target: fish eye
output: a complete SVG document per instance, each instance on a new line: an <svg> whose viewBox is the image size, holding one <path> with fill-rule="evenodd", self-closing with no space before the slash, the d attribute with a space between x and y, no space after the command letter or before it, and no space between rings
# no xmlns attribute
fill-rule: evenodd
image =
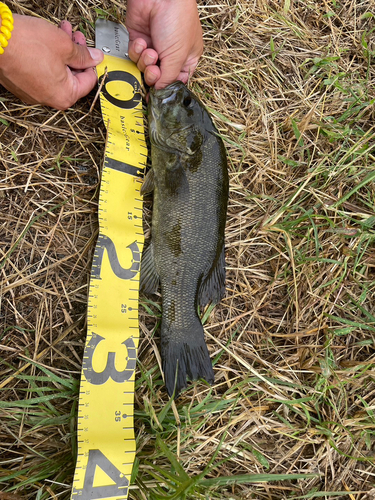
<svg viewBox="0 0 375 500"><path fill-rule="evenodd" d="M183 103L183 106L187 108L191 106L193 102L193 101L190 95L189 94L185 96L182 103Z"/></svg>

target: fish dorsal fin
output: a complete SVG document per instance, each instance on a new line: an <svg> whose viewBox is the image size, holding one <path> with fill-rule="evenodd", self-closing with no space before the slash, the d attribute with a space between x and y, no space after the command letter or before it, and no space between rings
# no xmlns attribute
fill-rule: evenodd
<svg viewBox="0 0 375 500"><path fill-rule="evenodd" d="M149 245L144 249L142 256L141 264L140 281L140 290L146 294L152 294L157 292L159 285L159 277L155 268L154 255L153 245L152 240Z"/></svg>
<svg viewBox="0 0 375 500"><path fill-rule="evenodd" d="M143 195L151 193L154 189L154 171L152 168L146 175L139 194Z"/></svg>
<svg viewBox="0 0 375 500"><path fill-rule="evenodd" d="M225 293L225 249L223 244L222 251L208 274L203 278L198 295L198 300L201 310L210 302L214 304L218 303L221 300Z"/></svg>

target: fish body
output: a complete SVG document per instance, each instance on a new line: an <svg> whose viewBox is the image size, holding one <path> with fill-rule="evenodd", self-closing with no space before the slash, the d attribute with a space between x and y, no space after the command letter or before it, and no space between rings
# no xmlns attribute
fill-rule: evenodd
<svg viewBox="0 0 375 500"><path fill-rule="evenodd" d="M201 309L210 302L218 303L225 293L225 272L224 237L229 185L225 148L208 113L198 99L179 81L161 90L151 92L149 103L149 133L151 141L151 154L152 168L143 185L142 192L154 191L151 237L151 242L144 251L141 266L141 289L146 293L156 293L160 283L162 302L161 343L162 363L168 395L177 394L187 385L187 376L191 381L202 377L211 384L215 379L204 337L204 332L198 313L198 305Z"/></svg>

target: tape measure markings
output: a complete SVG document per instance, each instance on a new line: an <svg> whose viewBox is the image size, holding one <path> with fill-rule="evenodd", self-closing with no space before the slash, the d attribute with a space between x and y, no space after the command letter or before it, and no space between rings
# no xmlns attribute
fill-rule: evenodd
<svg viewBox="0 0 375 500"><path fill-rule="evenodd" d="M107 158L106 161L105 166L109 168L123 172L134 176L143 177L143 171L139 171L139 167L136 167L132 165L122 162L119 161L112 158Z"/></svg>
<svg viewBox="0 0 375 500"><path fill-rule="evenodd" d="M78 422L78 455L72 495L73 500L113 499L126 500L135 454L134 423L134 378L139 337L138 310L138 290L140 263L144 238L142 228L142 200L140 196L141 177L145 166L145 144L143 130L143 117L141 113L140 74L135 65L128 60L105 55L105 60L97 69L101 82L105 73L106 79L102 86L101 101L103 118L108 127L105 157L99 199L98 215L100 230L93 258L87 315L88 331L83 359ZM103 21L102 26L113 34L118 37L122 26Z"/></svg>

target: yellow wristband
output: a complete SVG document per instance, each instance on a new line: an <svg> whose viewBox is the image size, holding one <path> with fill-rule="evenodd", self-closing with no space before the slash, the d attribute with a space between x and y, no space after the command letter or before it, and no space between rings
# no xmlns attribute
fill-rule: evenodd
<svg viewBox="0 0 375 500"><path fill-rule="evenodd" d="M0 15L1 19L0 34L0 55L4 53L4 48L8 46L8 41L11 37L11 33L13 29L13 16L10 10L7 5L0 1Z"/></svg>

